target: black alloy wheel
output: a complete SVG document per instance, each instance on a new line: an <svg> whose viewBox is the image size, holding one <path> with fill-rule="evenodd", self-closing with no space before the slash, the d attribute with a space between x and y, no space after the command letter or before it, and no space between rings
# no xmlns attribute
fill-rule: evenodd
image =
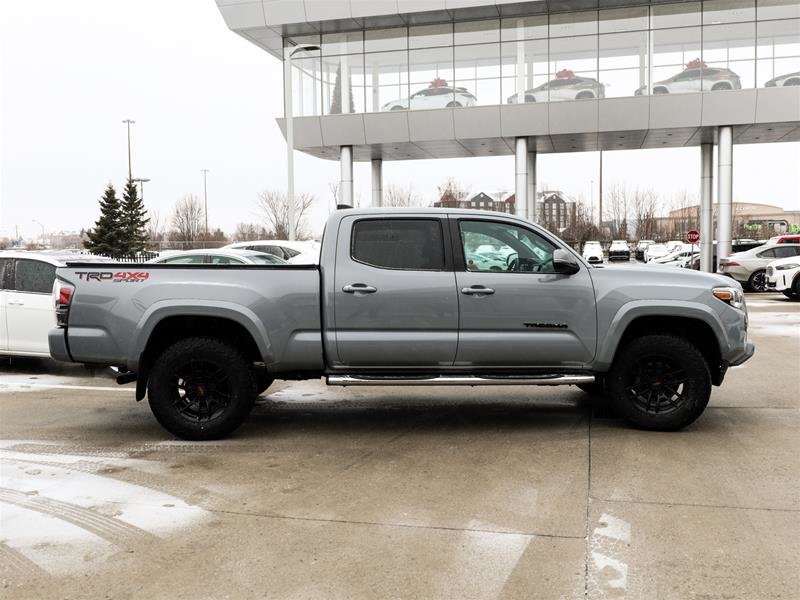
<svg viewBox="0 0 800 600"><path fill-rule="evenodd" d="M187 357L184 364L177 366L171 383L176 392L172 404L176 411L186 419L199 422L209 422L218 417L229 407L231 400L231 390L229 377L221 367L213 363Z"/></svg>
<svg viewBox="0 0 800 600"><path fill-rule="evenodd" d="M765 270L758 270L751 275L748 281L748 285L750 289L756 292L766 292L768 288L767 287L767 278Z"/></svg>
<svg viewBox="0 0 800 600"><path fill-rule="evenodd" d="M686 400L682 393L687 382L687 374L683 369L670 361L660 356L644 356L634 364L631 374L626 386L629 393L631 402L642 412L653 415L668 414L678 409Z"/></svg>

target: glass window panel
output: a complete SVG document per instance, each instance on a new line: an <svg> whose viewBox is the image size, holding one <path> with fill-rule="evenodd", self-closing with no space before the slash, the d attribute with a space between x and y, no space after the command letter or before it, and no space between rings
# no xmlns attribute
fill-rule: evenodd
<svg viewBox="0 0 800 600"><path fill-rule="evenodd" d="M465 22L459 22L455 23L455 29L454 38L456 46L457 45L498 42L500 37L499 24L499 20L483 20L485 21Z"/></svg>
<svg viewBox="0 0 800 600"><path fill-rule="evenodd" d="M755 20L755 0L706 0L703 4L703 24L713 24L737 22L750 21Z"/></svg>
<svg viewBox="0 0 800 600"><path fill-rule="evenodd" d="M587 12L550 14L549 31L550 37L560 37L596 34L598 30L598 15L597 11L585 11Z"/></svg>
<svg viewBox="0 0 800 600"><path fill-rule="evenodd" d="M600 11L599 16L599 33L631 31L648 29L648 9L645 5L640 7L634 7L604 10Z"/></svg>
<svg viewBox="0 0 800 600"><path fill-rule="evenodd" d="M501 37L502 41L512 41L520 39L543 39L548 37L548 20L547 15L539 15L535 16L521 17L503 19L501 25Z"/></svg>
<svg viewBox="0 0 800 600"><path fill-rule="evenodd" d="M315 116L321 114L321 62L319 57L311 57L307 58L293 58L291 62L292 66L292 103L294 116Z"/></svg>
<svg viewBox="0 0 800 600"><path fill-rule="evenodd" d="M359 220L353 226L351 244L351 257L356 261L381 268L412 270L444 270L445 266L443 234L440 221L431 219L381 219L379 220Z"/></svg>
<svg viewBox="0 0 800 600"><path fill-rule="evenodd" d="M409 51L410 109L442 108L454 101L453 94L453 47L428 49Z"/></svg>
<svg viewBox="0 0 800 600"><path fill-rule="evenodd" d="M648 31L643 31L635 32L608 34L599 36L599 80L603 86L604 97L623 97L647 93L648 53Z"/></svg>
<svg viewBox="0 0 800 600"><path fill-rule="evenodd" d="M365 80L364 75L364 54L323 57L321 62L322 76L322 100L323 114L359 113L364 111Z"/></svg>
<svg viewBox="0 0 800 600"><path fill-rule="evenodd" d="M376 112L383 110L395 110L407 108L408 96L408 53L405 51L365 54L365 67L367 86L366 96L367 111Z"/></svg>
<svg viewBox="0 0 800 600"><path fill-rule="evenodd" d="M755 87L755 22L705 26L703 30L703 62L710 68L703 73L703 89L707 91Z"/></svg>
<svg viewBox="0 0 800 600"><path fill-rule="evenodd" d="M597 84L597 52L598 36L583 36L570 38L559 38L550 40L549 73L549 81L547 85L549 101L557 101L596 97L602 94L602 87Z"/></svg>
<svg viewBox="0 0 800 600"><path fill-rule="evenodd" d="M365 33L365 52L373 52L397 50L403 50L407 49L408 41L408 34L407 30L404 26L403 28L398 28L375 30L367 30Z"/></svg>
<svg viewBox="0 0 800 600"><path fill-rule="evenodd" d="M693 2L687 3L660 5L655 5L651 6L652 26L654 29L678 27L685 26L700 25L701 21L700 2Z"/></svg>
<svg viewBox="0 0 800 600"><path fill-rule="evenodd" d="M506 42L501 45L502 77L502 101L509 103L515 103L519 101L517 94L521 91L525 91L524 102L547 101L547 90L535 90L548 82L548 40L525 40L516 42Z"/></svg>
<svg viewBox="0 0 800 600"><path fill-rule="evenodd" d="M757 86L765 86L769 81L769 86L800 85L800 76L790 76L800 72L800 19L787 19L789 20L758 22L757 27L757 55L758 59L757 68Z"/></svg>
<svg viewBox="0 0 800 600"><path fill-rule="evenodd" d="M362 53L364 49L363 42L363 31L356 31L354 32L342 32L322 35L322 54L328 56L333 55Z"/></svg>
<svg viewBox="0 0 800 600"><path fill-rule="evenodd" d="M462 105L493 105L501 103L501 96L500 43L458 46L455 50L455 102ZM470 98L469 93L475 98Z"/></svg>
<svg viewBox="0 0 800 600"><path fill-rule="evenodd" d="M56 267L48 263L35 260L17 260L16 264L15 279L15 290L19 291L44 294L51 294L54 284Z"/></svg>
<svg viewBox="0 0 800 600"><path fill-rule="evenodd" d="M696 27L652 31L653 40L652 44L653 48L652 89L653 93L672 93L695 92L701 91L702 74L701 69L701 27Z"/></svg>
<svg viewBox="0 0 800 600"><path fill-rule="evenodd" d="M796 0L758 0L757 5L757 20L793 18L800 18L800 1Z"/></svg>
<svg viewBox="0 0 800 600"><path fill-rule="evenodd" d="M441 46L453 46L453 27L452 23L409 27L409 48L425 48Z"/></svg>
<svg viewBox="0 0 800 600"><path fill-rule="evenodd" d="M528 229L509 224L485 221L469 221L461 220L459 225L464 256L466 262L465 269L471 271L480 271L503 272L507 271L549 273L553 273L552 257L555 247L547 240Z"/></svg>

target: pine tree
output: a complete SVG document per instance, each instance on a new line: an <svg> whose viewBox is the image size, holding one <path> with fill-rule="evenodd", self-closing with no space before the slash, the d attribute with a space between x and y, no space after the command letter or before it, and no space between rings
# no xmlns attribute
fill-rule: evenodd
<svg viewBox="0 0 800 600"><path fill-rule="evenodd" d="M134 256L145 251L148 238L146 227L149 220L143 201L138 195L138 191L135 183L129 179L126 184L123 194L123 198L121 206L121 227L123 240L122 249L124 254Z"/></svg>
<svg viewBox="0 0 800 600"><path fill-rule="evenodd" d="M88 239L83 245L92 253L114 257L118 257L122 254L121 241L121 206L113 185L109 183L100 202L100 217L96 222L94 228L87 232Z"/></svg>
<svg viewBox="0 0 800 600"><path fill-rule="evenodd" d="M330 114L343 114L341 80L341 63L337 69L333 93L333 97L330 110ZM349 107L347 112L351 113L355 112L352 90L352 84L348 81L348 85Z"/></svg>

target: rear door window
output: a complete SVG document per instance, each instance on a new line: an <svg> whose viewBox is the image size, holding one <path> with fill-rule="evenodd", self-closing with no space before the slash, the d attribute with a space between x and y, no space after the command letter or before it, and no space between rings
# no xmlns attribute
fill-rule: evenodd
<svg viewBox="0 0 800 600"><path fill-rule="evenodd" d="M14 284L14 290L22 292L48 294L52 292L53 285L55 278L56 267L51 264L35 260L24 259L16 261Z"/></svg>
<svg viewBox="0 0 800 600"><path fill-rule="evenodd" d="M775 258L776 254L774 249L769 249L761 252L756 255L760 258Z"/></svg>
<svg viewBox="0 0 800 600"><path fill-rule="evenodd" d="M785 246L780 246L772 250L777 258L784 258L788 257L797 256L800 250L800 246L795 246L783 245Z"/></svg>
<svg viewBox="0 0 800 600"><path fill-rule="evenodd" d="M391 269L414 270L445 270L444 240L441 224L438 219L364 219L356 222L353 226L351 241L351 256L353 260L375 267Z"/></svg>

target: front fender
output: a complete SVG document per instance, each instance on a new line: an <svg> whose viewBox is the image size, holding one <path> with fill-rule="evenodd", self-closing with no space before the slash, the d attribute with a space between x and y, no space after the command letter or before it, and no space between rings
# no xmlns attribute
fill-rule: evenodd
<svg viewBox="0 0 800 600"><path fill-rule="evenodd" d="M256 344L264 362L268 364L274 362L275 354L263 323L252 310L239 304L216 300L212 301L177 299L171 299L153 303L142 315L133 332L128 352L127 368L132 371L138 370L140 357L144 351L155 327L166 318L176 316L187 317L185 316L212 317L229 319L241 325L249 332Z"/></svg>
<svg viewBox="0 0 800 600"><path fill-rule="evenodd" d="M720 346L721 353L724 354L727 346L725 328L718 313L707 306L699 303L687 301L671 301L668 305L658 300L637 300L628 302L622 305L612 319L606 332L599 332L598 352L594 362L594 369L598 371L607 371L611 365L623 335L630 324L637 318L653 316L664 317L680 317L700 320L710 326Z"/></svg>

